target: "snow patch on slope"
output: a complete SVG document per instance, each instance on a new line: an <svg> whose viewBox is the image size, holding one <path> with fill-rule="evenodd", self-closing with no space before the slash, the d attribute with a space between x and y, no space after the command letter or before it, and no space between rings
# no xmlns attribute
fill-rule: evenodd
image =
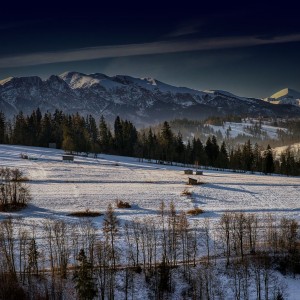
<svg viewBox="0 0 300 300"><path fill-rule="evenodd" d="M276 99L284 97L288 97L299 98L300 100L300 93L295 90L288 88L284 88L286 89L283 89L277 92L270 97L271 98Z"/></svg>
<svg viewBox="0 0 300 300"><path fill-rule="evenodd" d="M293 105L300 106L300 93L297 91L289 88L285 88L275 93L271 96L267 98L264 99L264 100L273 104L289 104Z"/></svg>
<svg viewBox="0 0 300 300"><path fill-rule="evenodd" d="M12 80L14 77L8 77L8 78L1 80L0 81L0 85L3 85Z"/></svg>
<svg viewBox="0 0 300 300"><path fill-rule="evenodd" d="M99 85L106 89L112 89L120 87L123 87L123 85L113 81L107 76L103 74L96 73L87 75L82 73L74 72L68 72L61 74L59 77L65 81L72 89L87 89L93 86L98 85Z"/></svg>

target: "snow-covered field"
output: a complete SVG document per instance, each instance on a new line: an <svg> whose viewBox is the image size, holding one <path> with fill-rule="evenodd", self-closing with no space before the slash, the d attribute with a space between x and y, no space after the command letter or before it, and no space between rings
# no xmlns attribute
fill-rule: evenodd
<svg viewBox="0 0 300 300"><path fill-rule="evenodd" d="M32 195L32 200L28 208L22 211L11 214L15 217L24 217L28 224L36 223L37 235L39 226L47 218L64 219L70 222L76 222L76 218L66 215L73 211L81 211L87 209L101 211L105 211L109 203L114 204L116 199L126 201L132 204L132 209L116 210L119 220L125 221L137 217L144 217L157 214L162 200L168 205L172 200L178 210L185 211L196 206L202 208L206 213L195 217L189 217L192 224L197 225L199 220L209 217L214 222L218 221L223 212L230 211L240 211L254 213L262 216L267 213L293 218L300 222L300 177L267 176L254 174L242 174L204 170L204 176L191 176L206 184L195 186L186 186L188 175L184 175L183 168L173 166L159 165L146 162L140 162L135 158L101 155L97 158L76 156L74 163L61 162L63 151L54 149L0 145L0 167L16 167L22 170L30 180L28 184ZM289 293L289 299L296 300L300 289L299 279L280 276L287 284ZM193 193L191 197L181 196L183 189L188 189ZM97 225L101 226L103 216L92 219ZM27 154L30 159L20 159L20 153ZM7 217L9 213L0 213L0 220Z"/></svg>
<svg viewBox="0 0 300 300"><path fill-rule="evenodd" d="M232 122L225 122L223 126L209 125L215 132L220 131L223 137L225 137L229 135L229 137L234 138L235 138L239 135L245 135L250 137L254 137L254 135L250 133L248 129L246 128L250 128L253 127L256 123L258 126L258 121L253 120L253 122L252 123L246 120L244 120L244 121L240 123ZM272 126L267 124L262 124L261 127L261 137L265 139L268 138L277 139L278 137L278 133L277 135L278 130L280 130L285 132L288 130L285 128Z"/></svg>
<svg viewBox="0 0 300 300"><path fill-rule="evenodd" d="M206 184L195 186L186 186L188 175L184 175L183 169L179 167L153 164L140 162L134 158L101 155L97 158L87 157L75 157L75 163L62 162L62 151L54 149L0 145L0 166L20 168L29 179L29 185L32 197L31 205L26 209L13 215L21 216L38 220L46 218L73 218L65 216L70 212L87 209L105 211L109 203L114 204L116 199L127 201L133 205L133 209L121 210L116 210L121 220L126 220L136 216L142 216L157 213L162 200L167 206L172 200L177 209L186 211L196 206L202 208L206 213L196 218L210 217L217 220L224 211L236 211L251 212L259 214L274 213L279 216L291 217L300 221L300 177L271 176L210 171L205 171L203 176L192 176ZM192 197L181 196L182 191L187 188L194 193ZM36 158L36 160L20 159L20 153L26 153L31 158ZM1 218L5 218L7 213L0 213ZM101 222L102 216L95 220Z"/></svg>

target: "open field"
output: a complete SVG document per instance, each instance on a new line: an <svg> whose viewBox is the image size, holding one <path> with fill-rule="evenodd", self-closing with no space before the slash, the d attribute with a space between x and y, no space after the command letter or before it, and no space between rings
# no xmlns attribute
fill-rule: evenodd
<svg viewBox="0 0 300 300"><path fill-rule="evenodd" d="M105 212L109 203L115 205L117 199L131 204L131 208L115 209L118 219L122 222L136 218L157 217L162 200L168 206L172 200L177 210L187 212L196 207L204 210L204 214L194 215L187 215L193 227L202 227L204 219L209 216L212 225L217 223L224 212L229 211L253 213L263 219L266 214L271 213L279 218L284 217L293 218L300 222L300 177L271 176L203 170L205 175L185 175L181 167L140 162L134 158L120 157L100 154L97 158L76 156L74 163L62 162L63 151L54 149L0 145L0 167L20 168L29 179L28 183L32 196L32 200L27 208L21 211L13 213L0 213L0 220L6 219L9 215L24 218L20 224L30 226L34 224L37 237L43 230L43 221L49 218L54 219L63 219L69 223L78 222L78 218L68 215L73 212L87 211ZM297 300L299 287L299 278L284 277L279 275L282 281L287 285L290 299ZM187 185L188 176L195 178L205 184L191 186ZM103 215L92 219L97 229L102 227ZM28 155L29 159L20 159L20 153ZM144 293L140 290L141 298L147 299ZM200 253L205 254L204 249L200 249ZM17 219L14 224L19 224Z"/></svg>
<svg viewBox="0 0 300 300"><path fill-rule="evenodd" d="M269 176L226 172L205 171L203 176L191 176L207 184L190 187L186 185L188 176L183 174L183 169L179 167L142 163L133 158L100 155L97 159L89 157L75 157L75 163L62 162L62 151L53 149L0 145L0 166L20 168L29 179L29 185L33 199L27 209L17 213L16 215L38 220L46 218L73 218L67 216L69 212L88 209L104 211L109 203L115 203L116 199L126 201L133 205L131 209L117 209L118 217L122 220L127 220L135 216L142 216L157 213L160 204L163 200L167 206L172 200L178 210L187 211L195 206L203 209L206 213L195 218L210 217L217 220L224 211L236 211L251 212L259 214L268 213L276 213L279 217L284 216L294 218L300 222L300 177ZM182 191L186 188L192 192L192 197L181 196ZM25 153L36 160L20 159L20 153ZM94 221L101 222L101 216ZM6 217L3 212L1 218Z"/></svg>

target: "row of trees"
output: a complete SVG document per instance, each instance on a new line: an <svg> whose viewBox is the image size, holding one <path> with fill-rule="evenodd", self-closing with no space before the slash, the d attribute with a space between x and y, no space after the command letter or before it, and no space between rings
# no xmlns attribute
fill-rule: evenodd
<svg viewBox="0 0 300 300"><path fill-rule="evenodd" d="M225 142L218 143L216 136L209 136L205 142L196 137L185 142L180 132L175 135L168 122L164 122L159 131L154 131L150 128L138 131L131 122L116 117L112 131L102 115L98 125L91 115L84 118L78 114L72 115L66 115L59 111L42 115L39 109L26 118L22 113L18 114L12 122L5 122L4 116L0 113L0 141L5 143L47 147L49 143L56 143L57 147L73 152L90 152L97 153L101 152L120 155L135 156L141 159L153 159L159 161L175 162L185 164L196 164L218 168L260 172L268 174L274 172L289 175L300 175L300 157L296 157L288 148L283 154L276 160L269 144L266 149L262 149L258 144L252 145L250 140L229 150Z"/></svg>
<svg viewBox="0 0 300 300"><path fill-rule="evenodd" d="M46 220L42 225L40 232L36 232L37 224L25 227L22 220L6 219L0 223L0 278L7 278L0 282L0 299L15 299L19 296L23 299L74 299L77 294L78 299L113 299L117 296L124 299L135 299L143 285L150 299L165 299L179 292L175 282L181 281L180 297L188 299L250 299L254 292L258 299L284 299L284 288L278 281L274 271L275 267L285 272L300 273L299 226L295 220L284 218L277 220L272 214L259 219L255 214L235 213L224 213L218 223L213 224L208 218L197 224L190 223L184 212L178 212L172 202L167 209L163 202L156 216L135 219L126 223L125 227L121 227L112 206L108 206L101 228L96 228L94 224L88 220L70 224L62 220ZM230 289L222 285L223 280L229 282Z"/></svg>

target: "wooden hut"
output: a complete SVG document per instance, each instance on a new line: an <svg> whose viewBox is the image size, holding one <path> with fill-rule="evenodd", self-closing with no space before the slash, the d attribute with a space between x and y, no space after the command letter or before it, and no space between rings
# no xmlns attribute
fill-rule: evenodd
<svg viewBox="0 0 300 300"><path fill-rule="evenodd" d="M189 176L188 181L188 185L197 185L198 183L197 179L191 178Z"/></svg>
<svg viewBox="0 0 300 300"><path fill-rule="evenodd" d="M189 169L185 169L187 170L184 170L184 174L192 175L193 174L193 170Z"/></svg>
<svg viewBox="0 0 300 300"><path fill-rule="evenodd" d="M74 161L74 156L72 155L63 155L62 158L63 161L72 162Z"/></svg>
<svg viewBox="0 0 300 300"><path fill-rule="evenodd" d="M203 171L199 170L196 170L196 175L203 175Z"/></svg>
<svg viewBox="0 0 300 300"><path fill-rule="evenodd" d="M56 149L57 147L56 143L49 143L48 146L49 148Z"/></svg>

